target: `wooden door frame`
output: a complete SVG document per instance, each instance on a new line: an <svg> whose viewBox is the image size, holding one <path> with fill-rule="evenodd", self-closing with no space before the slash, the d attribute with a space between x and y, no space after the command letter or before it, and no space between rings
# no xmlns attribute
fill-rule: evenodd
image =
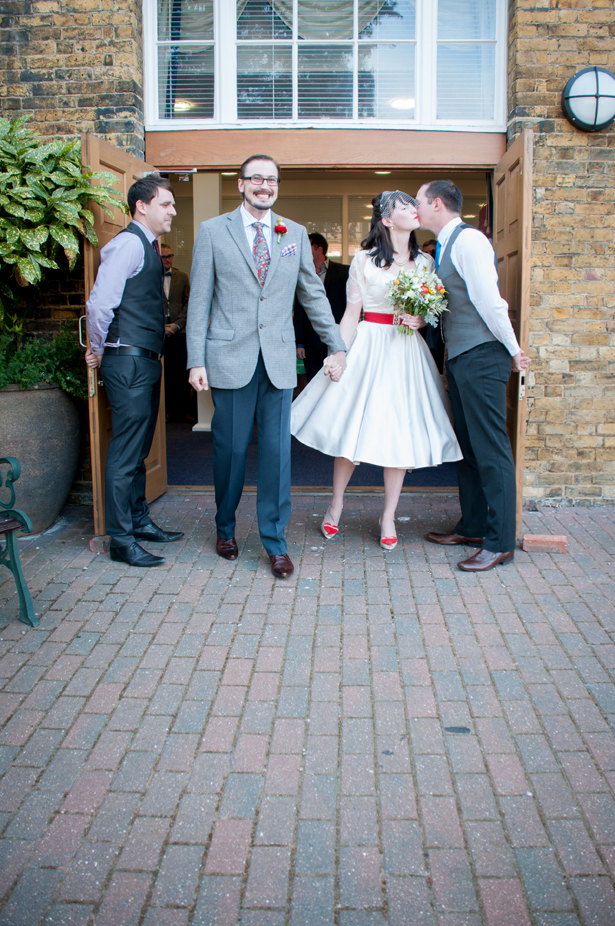
<svg viewBox="0 0 615 926"><path fill-rule="evenodd" d="M534 138L532 128L525 128L513 142L494 169L493 182L495 187L508 171L520 162L521 178L521 201L519 205L521 220L518 244L520 277L517 340L522 351L527 354L529 343L530 305L531 287L532 208L533 196L533 152ZM512 443L516 475L516 531L519 538L522 528L523 498L527 420L527 372L512 373L512 382L517 384L514 421L508 423L513 435ZM493 246L500 259L496 235L496 218L494 214L493 230ZM494 195L494 213L498 197Z"/></svg>

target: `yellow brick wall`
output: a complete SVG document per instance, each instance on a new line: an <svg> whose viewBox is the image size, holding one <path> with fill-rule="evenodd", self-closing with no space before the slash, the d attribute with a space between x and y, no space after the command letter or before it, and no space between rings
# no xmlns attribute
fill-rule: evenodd
<svg viewBox="0 0 615 926"><path fill-rule="evenodd" d="M40 135L72 135L83 132L93 132L141 157L144 153L143 85L141 0L3 0L0 16L0 113L5 116L27 112L33 115L29 125Z"/></svg>
<svg viewBox="0 0 615 926"><path fill-rule="evenodd" d="M615 72L615 12L613 0L511 0L509 7L509 139L531 124L535 134L530 349L535 385L530 389L524 498L546 504L615 504L615 126L597 133L584 133L574 128L564 119L560 103L561 93L568 79L584 67L598 65Z"/></svg>

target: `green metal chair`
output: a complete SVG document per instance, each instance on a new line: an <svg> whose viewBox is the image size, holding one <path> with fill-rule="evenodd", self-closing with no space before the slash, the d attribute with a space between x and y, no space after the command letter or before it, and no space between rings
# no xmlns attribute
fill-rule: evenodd
<svg viewBox="0 0 615 926"><path fill-rule="evenodd" d="M0 458L0 466L5 463L9 468L6 477L5 483L9 493L9 499L7 503L0 498L0 538L4 537L4 545L0 542L0 563L4 564L12 573L16 584L20 607L20 621L35 627L40 623L34 613L32 599L25 580L20 561L16 532L21 529L24 533L32 533L32 523L25 513L13 507L16 495L14 484L20 476L21 469L18 460L12 457ZM0 488L3 483L3 475L0 471Z"/></svg>

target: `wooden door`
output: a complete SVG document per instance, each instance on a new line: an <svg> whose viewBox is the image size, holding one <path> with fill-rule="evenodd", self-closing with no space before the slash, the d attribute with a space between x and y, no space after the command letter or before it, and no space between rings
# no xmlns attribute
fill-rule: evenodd
<svg viewBox="0 0 615 926"><path fill-rule="evenodd" d="M531 258L533 136L532 129L526 129L517 138L497 165L494 172L494 246L498 259L500 289L509 306L509 315L521 349L527 353L529 329ZM507 396L507 425L515 463L517 487L517 535L521 532L525 443L527 419L526 373L517 374L513 373L508 385Z"/></svg>
<svg viewBox="0 0 615 926"><path fill-rule="evenodd" d="M107 450L111 434L111 412L99 369L88 369L89 412L93 493L94 523L95 535L105 534L104 509L104 476ZM109 171L117 177L117 188L125 202L129 186L146 172L154 169L144 162L92 134L82 135L82 162L95 171ZM86 242L84 254L85 296L87 300L93 287L100 260L100 249L130 222L130 216L116 207L113 211L113 217L109 217L100 207L94 205L95 228L100 246L96 249ZM146 461L147 474L146 491L147 500L151 501L166 492L167 486L164 380L161 387L160 411L151 451Z"/></svg>

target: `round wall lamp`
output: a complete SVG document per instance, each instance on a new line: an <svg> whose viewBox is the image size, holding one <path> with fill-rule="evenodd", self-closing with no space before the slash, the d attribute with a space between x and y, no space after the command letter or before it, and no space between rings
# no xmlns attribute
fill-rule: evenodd
<svg viewBox="0 0 615 926"><path fill-rule="evenodd" d="M595 132L608 127L615 119L615 74L603 68L594 66L581 70L568 81L562 93L562 108L565 116L571 124L582 131Z"/></svg>

